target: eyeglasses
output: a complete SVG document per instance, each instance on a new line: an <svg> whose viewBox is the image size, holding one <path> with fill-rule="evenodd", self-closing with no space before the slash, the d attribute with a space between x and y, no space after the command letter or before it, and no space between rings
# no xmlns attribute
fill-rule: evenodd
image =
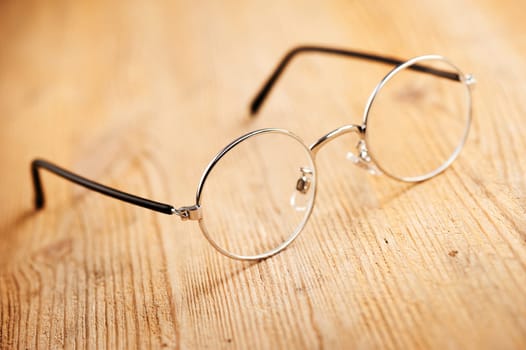
<svg viewBox="0 0 526 350"><path fill-rule="evenodd" d="M476 81L472 76L463 74L456 66L442 56L434 55L419 56L405 61L395 58L349 50L315 46L300 46L288 52L279 63L250 106L251 115L256 115L274 85L292 59L301 53L323 53L355 58L395 66L379 83L370 95L365 107L362 125L347 124L324 135L309 146L289 130L273 128L258 129L241 136L230 143L215 156L203 172L197 188L195 204L178 208L114 189L85 178L45 160L37 159L32 162L31 169L35 194L35 205L38 210L44 206L44 194L39 170L44 169L86 188L141 207L170 215L175 214L183 220L197 220L204 235L216 250L228 257L241 260L261 260L284 250L302 231L313 209L317 188L316 154L325 144L343 135L355 133L359 139L354 152L348 152L348 159L373 174L384 174L394 179L407 182L424 181L444 171L458 156L466 140L471 122L471 88Z"/></svg>

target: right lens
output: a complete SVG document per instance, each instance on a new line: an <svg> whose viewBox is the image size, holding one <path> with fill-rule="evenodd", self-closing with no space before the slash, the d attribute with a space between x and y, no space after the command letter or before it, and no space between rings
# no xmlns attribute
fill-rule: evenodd
<svg viewBox="0 0 526 350"><path fill-rule="evenodd" d="M423 180L441 171L456 157L466 138L470 123L471 96L469 88L463 79L459 80L463 75L455 66L439 56L423 56L412 60L389 73L377 91L367 113L367 145L372 156L381 170L394 177L408 181L418 181Z"/></svg>
<svg viewBox="0 0 526 350"><path fill-rule="evenodd" d="M198 202L202 211L201 228L209 240L219 251L228 256L240 259L259 259L275 254L289 244L303 228L312 210L316 189L315 167L310 151L299 138L285 130L277 129L261 129L243 136L233 142L218 154L206 170L198 191Z"/></svg>

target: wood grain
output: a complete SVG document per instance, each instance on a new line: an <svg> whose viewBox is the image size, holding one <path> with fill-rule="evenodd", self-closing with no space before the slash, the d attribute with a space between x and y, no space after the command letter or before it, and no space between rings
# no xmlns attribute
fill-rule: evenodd
<svg viewBox="0 0 526 350"><path fill-rule="evenodd" d="M0 343L2 348L424 348L522 349L526 347L526 78L526 39L523 20L526 3L517 1L381 1L125 2L11 1L0 1L0 160L2 164L0 215ZM44 157L108 185L177 205L191 204L199 175L213 155L235 136L263 126L289 128L309 142L344 123L358 122L369 92L385 72L362 63L317 56L298 58L286 73L257 120L246 120L249 101L278 59L289 48L300 43L316 43L354 48L404 57L439 52L476 75L479 82L474 93L474 124L462 156L443 174L419 185L405 185L384 177L373 177L344 161L347 142L335 141L319 154L318 165L321 170L317 204L307 228L285 252L259 263L242 263L220 256L201 235L198 226L102 197L46 174L44 180L49 199L45 211L33 212L28 163L36 156Z"/></svg>

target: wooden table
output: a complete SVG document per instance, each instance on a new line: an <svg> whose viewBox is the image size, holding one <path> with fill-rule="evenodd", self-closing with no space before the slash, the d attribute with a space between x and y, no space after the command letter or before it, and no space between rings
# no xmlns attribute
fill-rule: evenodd
<svg viewBox="0 0 526 350"><path fill-rule="evenodd" d="M0 215L0 342L3 348L180 348L468 348L526 348L526 43L523 1L347 1L161 2L59 1L0 2L0 159L2 165ZM362 76L362 65L345 60L317 56L298 58L285 75L258 120L245 118L249 101L284 52L299 43L315 43L360 49L403 57L440 52L479 78L474 94L474 125L460 158L441 176L412 187L384 177L373 177L345 160L346 142L330 144L319 156L320 178L318 202L307 228L285 252L258 263L243 263L220 256L203 238L197 225L112 200L46 174L44 180L49 199L44 211L33 210L29 166L33 157L44 157L108 185L177 205L191 203L200 173L217 151L235 136L252 129L273 126L291 129L309 142L339 125L360 121L361 108L379 76Z"/></svg>

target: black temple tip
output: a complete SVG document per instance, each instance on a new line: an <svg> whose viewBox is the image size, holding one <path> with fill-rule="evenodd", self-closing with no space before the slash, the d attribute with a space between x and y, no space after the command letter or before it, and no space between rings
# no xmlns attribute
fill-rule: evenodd
<svg viewBox="0 0 526 350"><path fill-rule="evenodd" d="M251 116L256 116L270 91L277 78L277 74L273 74L260 91L254 98L250 106L250 112Z"/></svg>
<svg viewBox="0 0 526 350"><path fill-rule="evenodd" d="M261 105L262 101L261 97L259 94L252 102L250 106L250 115L251 117L255 117L257 114Z"/></svg>
<svg viewBox="0 0 526 350"><path fill-rule="evenodd" d="M44 208L44 204L45 204L43 196L36 195L34 201L35 210L39 210Z"/></svg>
<svg viewBox="0 0 526 350"><path fill-rule="evenodd" d="M43 208L45 203L44 195L39 171L39 167L43 161L39 159L34 159L31 164L31 172L34 191L34 200L35 210L39 210Z"/></svg>

